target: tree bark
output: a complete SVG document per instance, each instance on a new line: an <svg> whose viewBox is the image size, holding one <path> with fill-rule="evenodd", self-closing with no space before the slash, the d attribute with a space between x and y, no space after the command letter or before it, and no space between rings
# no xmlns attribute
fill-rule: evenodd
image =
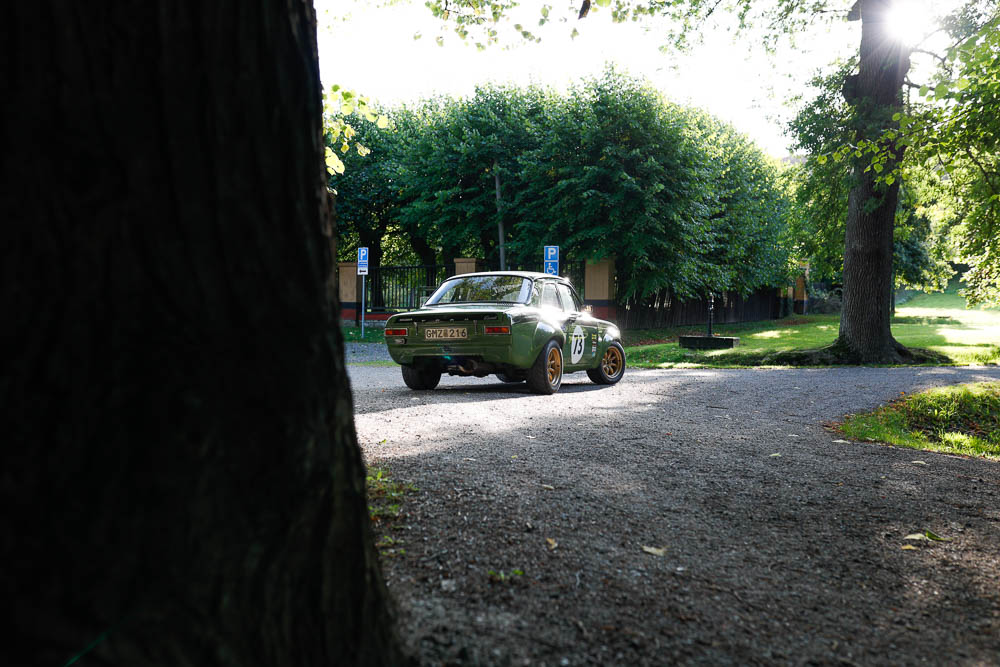
<svg viewBox="0 0 1000 667"><path fill-rule="evenodd" d="M324 287L331 264L323 217L327 213L315 20L310 3L183 2L77 3L38 0L7 5L0 32L4 46L0 217L5 221L0 296L3 347L8 356L0 381L4 440L0 499L3 515L0 580L16 619L0 652L2 665L59 665L83 654L80 664L169 665L326 665L399 664L401 657L370 532L362 462L354 430L341 339Z"/></svg>
<svg viewBox="0 0 1000 667"><path fill-rule="evenodd" d="M888 186L876 182L878 173L873 170L867 171L869 155L853 160L857 183L850 193L845 237L843 304L839 336L834 346L845 360L864 363L890 363L900 361L909 354L892 336L890 328L890 302L893 253L893 232L899 187L899 179ZM892 0L859 0L862 25L859 73L845 84L844 95L855 110L856 140L876 140L885 129L898 129L898 123L891 116L902 109L902 86L909 64L909 52L901 43L891 38L886 17ZM889 173L903 157L903 150L888 146L890 157L882 173Z"/></svg>

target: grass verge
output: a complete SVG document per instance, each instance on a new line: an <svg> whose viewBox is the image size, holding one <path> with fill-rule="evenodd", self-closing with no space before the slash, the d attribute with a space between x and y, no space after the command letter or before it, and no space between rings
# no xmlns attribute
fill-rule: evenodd
<svg viewBox="0 0 1000 667"><path fill-rule="evenodd" d="M356 326L342 325L341 329L345 342L385 343L384 328L385 327L366 325L363 337L361 334L361 326Z"/></svg>
<svg viewBox="0 0 1000 667"><path fill-rule="evenodd" d="M679 335L704 333L704 326L666 329L625 331L625 343L629 366L651 368L688 367L750 367L776 365L775 359L779 354L797 350L814 350L833 343L839 329L839 315L803 315L772 321L715 326L714 330L721 335L740 337L740 346L726 350L691 350L680 347L676 341ZM931 351L925 363L936 365L947 363L959 365L978 364L1000 364L1000 309L968 309L956 286L944 293L920 294L898 308L892 323L893 336L906 347Z"/></svg>
<svg viewBox="0 0 1000 667"><path fill-rule="evenodd" d="M984 458L1000 461L1000 383L990 382L933 389L909 396L870 413L850 416L840 427L845 436L855 440L879 442L916 449Z"/></svg>

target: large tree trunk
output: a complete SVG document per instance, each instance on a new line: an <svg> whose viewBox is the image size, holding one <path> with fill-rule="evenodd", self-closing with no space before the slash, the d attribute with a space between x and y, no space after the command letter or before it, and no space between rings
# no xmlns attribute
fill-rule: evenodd
<svg viewBox="0 0 1000 667"><path fill-rule="evenodd" d="M76 3L35 0L8 5L0 29L4 50L0 213L6 236L2 249L2 344L8 360L0 380L4 438L0 501L4 515L0 552L4 600L15 616L0 653L4 665L60 665L84 653L80 664L259 665L399 664L400 658L367 518L363 465L356 439L340 338L324 289L331 262L322 222L326 192L322 161L320 88L312 7L305 2L188 2Z"/></svg>
<svg viewBox="0 0 1000 667"><path fill-rule="evenodd" d="M838 341L834 345L845 360L865 363L896 362L907 354L906 349L894 340L890 328L890 304L893 252L893 232L900 180L888 186L875 182L878 174L875 170L865 171L870 155L854 160L857 182L850 195L846 227L844 263L843 308ZM855 110L856 140L876 140L884 130L899 128L891 116L902 108L901 90L909 64L908 50L899 42L890 37L886 17L891 0L859 0L862 28L859 73L848 80L843 93ZM890 159L881 173L889 173L902 158L903 150L890 147Z"/></svg>
<svg viewBox="0 0 1000 667"><path fill-rule="evenodd" d="M435 251L424 238L415 236L410 233L409 238L411 246L418 257L421 264L426 266L437 265L437 256Z"/></svg>

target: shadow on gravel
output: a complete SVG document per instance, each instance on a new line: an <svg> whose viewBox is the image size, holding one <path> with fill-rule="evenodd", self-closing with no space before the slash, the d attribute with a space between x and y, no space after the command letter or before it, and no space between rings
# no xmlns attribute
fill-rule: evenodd
<svg viewBox="0 0 1000 667"><path fill-rule="evenodd" d="M443 384L432 390L422 391L414 391L404 386L387 388L377 393L386 400L381 402L365 401L356 401L355 414L369 414L401 408L396 402L409 400L411 406L434 404L467 403L482 403L491 401L530 397L544 401L549 397L532 393L524 383L516 384L501 383L484 380L483 384ZM600 391L608 388L588 381L577 384L564 382L557 395Z"/></svg>
<svg viewBox="0 0 1000 667"><path fill-rule="evenodd" d="M382 561L391 588L403 607L403 635L424 664L805 664L996 664L1000 655L1000 565L996 555L1000 510L1000 469L991 463L869 445L837 443L818 427L791 426L752 416L752 409L766 416L788 409L789 390L810 391L803 373L789 374L771 390L750 396L746 378L713 371L695 376L675 372L638 378L643 405L611 414L595 411L611 397L622 406L632 402L612 388L567 385L570 391L515 404L500 400L485 410L470 404L531 395L508 385L461 386L424 394L457 410L452 419L406 444L409 453L379 458L396 479L413 483L420 490L404 502L402 539L407 553ZM947 538L948 543L905 538L926 529Z"/></svg>

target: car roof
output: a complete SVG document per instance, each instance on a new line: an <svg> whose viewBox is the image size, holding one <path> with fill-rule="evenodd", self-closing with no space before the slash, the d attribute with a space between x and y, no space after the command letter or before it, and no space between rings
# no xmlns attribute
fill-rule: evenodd
<svg viewBox="0 0 1000 667"><path fill-rule="evenodd" d="M489 271L487 272L481 272L457 274L448 278L449 279L473 276L494 276L499 275L514 276L531 279L545 279L543 278L555 279L570 282L568 278L540 272L524 271Z"/></svg>

